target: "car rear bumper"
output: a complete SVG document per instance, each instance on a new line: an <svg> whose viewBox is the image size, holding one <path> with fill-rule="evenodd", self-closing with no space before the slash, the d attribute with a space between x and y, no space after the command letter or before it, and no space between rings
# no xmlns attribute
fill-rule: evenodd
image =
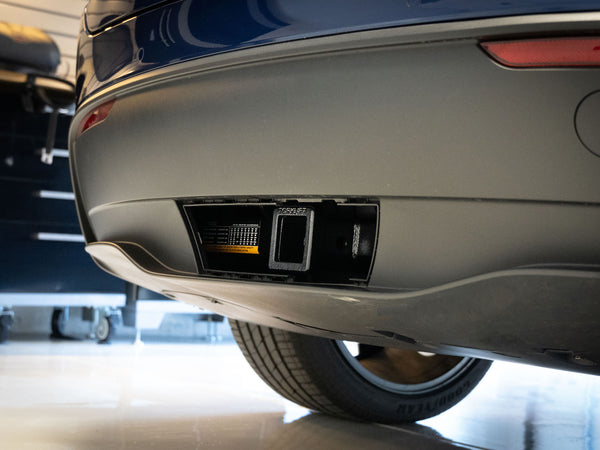
<svg viewBox="0 0 600 450"><path fill-rule="evenodd" d="M107 271L159 292L239 319L321 335L386 345L410 345L465 354L467 347L473 356L518 358L538 364L595 371L600 358L597 351L598 269L600 262L600 159L581 143L573 121L580 102L600 88L597 69L508 70L489 59L479 47L479 36L498 39L537 33L582 33L597 26L595 14L583 14L488 20L367 32L267 46L183 63L131 79L91 96L78 110L71 129L71 165L80 217L91 255ZM376 249L368 279L353 286L286 285L266 277L232 273L220 276L205 271L182 206L219 203L287 205L291 200L295 204L323 202L376 204L378 209ZM77 136L80 123L96 106L116 98L108 119ZM553 337L558 326L565 341Z"/></svg>
<svg viewBox="0 0 600 450"><path fill-rule="evenodd" d="M198 270L191 240L179 207L184 202L238 201L242 202L333 199L374 201L380 205L379 240L369 285L390 288L424 288L492 271L537 264L598 264L600 212L600 158L587 150L577 135L573 120L581 100L600 88L596 69L513 70L500 66L485 55L474 36L484 33L510 37L526 29L587 29L593 14L536 17L486 20L439 26L366 32L269 46L183 63L106 90L79 108L71 129L71 164L84 231L88 240L131 241L144 246L174 268L191 272ZM78 136L76 132L85 114L104 101L117 98L108 119Z"/></svg>

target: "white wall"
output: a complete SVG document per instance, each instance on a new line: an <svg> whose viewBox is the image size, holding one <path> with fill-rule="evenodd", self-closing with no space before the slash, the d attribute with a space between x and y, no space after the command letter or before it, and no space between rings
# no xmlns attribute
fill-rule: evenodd
<svg viewBox="0 0 600 450"><path fill-rule="evenodd" d="M56 41L61 53L61 63L57 71L57 76L66 77L71 81L75 81L76 57L76 51L80 20L86 1L79 0L0 0L0 21L36 27L45 31Z"/></svg>

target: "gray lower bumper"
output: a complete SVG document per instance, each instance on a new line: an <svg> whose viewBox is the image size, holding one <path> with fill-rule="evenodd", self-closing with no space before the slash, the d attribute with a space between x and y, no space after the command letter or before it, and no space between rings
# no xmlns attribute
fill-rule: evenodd
<svg viewBox="0 0 600 450"><path fill-rule="evenodd" d="M330 338L358 341L383 346L406 346L431 351L464 354L483 358L516 360L539 365L591 373L600 373L600 328L596 325L600 312L600 271L586 270L526 269L497 272L415 292L386 292L363 289L346 289L312 286L291 286L283 284L215 280L169 269L140 246L124 243L99 242L86 246L87 250L102 268L122 278L168 296L233 318Z"/></svg>

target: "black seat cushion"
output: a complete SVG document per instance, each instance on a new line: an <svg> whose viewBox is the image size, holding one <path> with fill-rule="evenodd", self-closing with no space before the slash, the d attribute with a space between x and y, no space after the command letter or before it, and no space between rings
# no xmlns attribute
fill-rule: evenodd
<svg viewBox="0 0 600 450"><path fill-rule="evenodd" d="M39 29L25 26L12 24L0 21L0 64L5 68L41 72L50 74L54 73L60 62L60 53L56 44L46 33Z"/></svg>

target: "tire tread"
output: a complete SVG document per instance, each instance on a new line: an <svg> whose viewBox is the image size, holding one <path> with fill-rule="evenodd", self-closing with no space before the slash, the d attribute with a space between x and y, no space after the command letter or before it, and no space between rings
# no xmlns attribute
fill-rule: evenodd
<svg viewBox="0 0 600 450"><path fill-rule="evenodd" d="M286 398L309 409L317 410L331 414L347 416L343 411L331 403L311 378L296 355L291 339L293 335L284 331L243 322L230 320L233 334L245 357L258 375L274 390Z"/></svg>

